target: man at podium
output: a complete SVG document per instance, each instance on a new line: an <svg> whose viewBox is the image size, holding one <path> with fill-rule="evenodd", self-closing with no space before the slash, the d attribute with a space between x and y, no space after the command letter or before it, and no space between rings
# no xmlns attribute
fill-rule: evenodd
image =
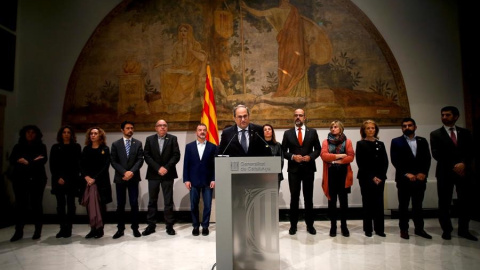
<svg viewBox="0 0 480 270"><path fill-rule="evenodd" d="M218 150L218 155L223 156L237 157L250 156L273 156L267 142L264 139L263 128L257 124L250 123L250 110L245 105L239 104L233 108L233 117L236 124L223 130L220 143Z"/></svg>

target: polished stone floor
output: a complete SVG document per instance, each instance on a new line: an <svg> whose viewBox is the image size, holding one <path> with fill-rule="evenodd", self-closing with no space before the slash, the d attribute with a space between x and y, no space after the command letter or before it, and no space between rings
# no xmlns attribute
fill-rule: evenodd
<svg viewBox="0 0 480 270"><path fill-rule="evenodd" d="M14 231L14 227L0 229L0 270L21 269L66 269L70 270L85 269L140 270L159 269L204 270L215 269L215 223L210 227L211 231L209 236L191 236L191 224L175 224L177 235L173 236L167 235L162 224L157 227L156 233L146 237L134 238L129 229L121 239L111 239L117 228L113 223L106 226L104 238L98 239L84 239L89 230L88 224L74 225L73 237L65 239L55 239L58 225L45 225L41 239L32 241L33 225L26 226L24 239L14 243L8 242ZM364 236L360 220L348 221L351 236L347 238L339 234L333 238L328 235L329 221L316 221L317 236L309 235L306 231L305 226L300 224L296 235L292 236L288 235L289 223L280 222L280 269L286 270L295 269L370 269L374 270L395 269L480 269L480 243L456 237L456 231L452 235L452 240L446 241L441 238L441 230L436 219L425 219L425 228L434 238L429 240L414 236L412 227L409 241L399 238L398 219L386 220L386 238L375 236L368 238ZM480 222L472 221L470 226L472 234L480 237Z"/></svg>

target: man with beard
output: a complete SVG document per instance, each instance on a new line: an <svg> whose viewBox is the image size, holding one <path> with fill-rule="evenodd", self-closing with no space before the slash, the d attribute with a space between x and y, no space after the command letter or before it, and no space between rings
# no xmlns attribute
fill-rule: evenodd
<svg viewBox="0 0 480 270"><path fill-rule="evenodd" d="M183 181L190 194L191 212L193 226L192 235L197 237L199 234L199 226L202 225L202 235L206 237L209 233L209 224L211 211L213 190L215 186L215 166L214 157L215 159L216 146L212 143L206 140L207 128L205 124L202 123L197 125L196 132L197 139L194 141L186 145L185 150L183 174ZM202 221L199 220L199 210L200 194L202 194L203 202L203 210Z"/></svg>
<svg viewBox="0 0 480 270"><path fill-rule="evenodd" d="M299 212L299 203L300 191L303 185L303 192L305 212L305 221L308 233L315 235L316 231L313 225L314 221L313 204L314 175L316 171L315 159L319 157L321 149L319 138L316 130L312 128L307 128L304 124L306 120L306 116L303 109L296 109L294 113L295 127L288 130L284 133L282 144L282 149L284 153L284 157L288 160L288 175L289 187L291 195L290 210L290 220L291 226L289 230L289 235L296 235Z"/></svg>
<svg viewBox="0 0 480 270"><path fill-rule="evenodd" d="M456 126L455 124L459 117L459 109L453 106L448 106L441 109L441 120L444 125L440 128L431 132L430 137L431 149L433 158L437 161L436 173L438 197L439 219L440 224L443 231L442 238L450 241L453 228L450 218L450 209L452 201L452 195L454 186L456 187L458 206L458 236L474 241L478 241L478 238L469 232L469 224L472 205L471 200L473 196L472 192L473 188L473 165L474 149L473 138L469 130Z"/></svg>
<svg viewBox="0 0 480 270"><path fill-rule="evenodd" d="M432 238L424 229L424 223L422 211L422 205L426 188L427 178L431 162L431 157L428 143L426 139L414 134L417 128L415 120L411 118L403 118L401 126L403 135L399 137L392 139L390 153L391 157L391 161L396 170L395 179L398 192L400 237L404 239L409 239L408 229L409 227L409 206L411 198L412 206L413 220L415 228L415 235L428 239Z"/></svg>

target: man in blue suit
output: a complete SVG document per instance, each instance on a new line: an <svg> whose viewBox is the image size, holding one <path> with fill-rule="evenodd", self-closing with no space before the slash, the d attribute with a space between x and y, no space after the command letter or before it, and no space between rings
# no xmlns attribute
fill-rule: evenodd
<svg viewBox="0 0 480 270"><path fill-rule="evenodd" d="M414 134L417 128L415 120L411 118L403 118L401 126L403 135L399 137L392 139L390 152L391 156L391 160L396 170L396 174L395 179L398 192L399 210L399 218L400 236L404 239L409 239L408 229L409 227L409 215L408 210L411 198L412 204L413 221L415 228L415 234L421 237L428 239L432 238L424 229L423 211L422 207L428 174L430 168L431 160L429 145L426 139Z"/></svg>
<svg viewBox="0 0 480 270"><path fill-rule="evenodd" d="M140 169L144 163L143 150L142 144L139 140L132 138L134 131L134 123L129 121L125 121L121 123L121 130L124 137L116 141L112 144L111 151L111 164L115 171L114 180L116 184L117 206L117 210L118 226L117 224L118 231L114 234L113 239L121 238L124 234L125 224L125 214L126 194L128 190L132 219L131 229L132 228L134 237L140 237L138 214L139 210L138 199L139 193Z"/></svg>
<svg viewBox="0 0 480 270"><path fill-rule="evenodd" d="M202 226L202 235L207 236L209 233L209 225L211 210L213 190L215 186L215 178L214 159L216 150L216 146L210 142L206 140L207 128L205 124L198 124L196 130L197 140L187 144L185 150L183 176L183 181L186 187L190 191L191 213L193 226L192 235L197 236L199 235L199 227ZM199 219L199 207L200 195L202 193L204 210L203 208L202 222Z"/></svg>

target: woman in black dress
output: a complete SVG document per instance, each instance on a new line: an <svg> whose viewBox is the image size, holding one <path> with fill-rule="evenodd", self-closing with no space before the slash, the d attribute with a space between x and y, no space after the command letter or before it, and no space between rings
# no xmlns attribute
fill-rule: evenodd
<svg viewBox="0 0 480 270"><path fill-rule="evenodd" d="M366 236L371 238L373 230L377 236L385 237L384 228L384 189L389 161L384 143L378 140L379 127L373 120L367 120L362 125L360 131L362 140L357 142L356 149L356 160L358 167L358 178L361 189L363 209L363 229Z"/></svg>
<svg viewBox="0 0 480 270"><path fill-rule="evenodd" d="M273 157L274 156L279 156L281 159L281 168L283 171L284 162L284 157L281 144L277 141L276 140L275 134L273 126L269 124L264 124L263 127L264 134L265 140L269 146L272 152ZM278 175L278 186L280 189L280 184L283 179L284 179L283 174L281 171Z"/></svg>
<svg viewBox="0 0 480 270"><path fill-rule="evenodd" d="M85 181L82 185L82 195L83 193L82 205L86 206L90 222L91 231L86 236L86 238L101 238L104 234L103 228L106 211L106 204L112 202L112 195L109 175L110 157L110 153L109 148L106 144L106 136L104 130L98 127L94 127L87 130L86 135L85 146L82 153L81 164L81 173L82 177Z"/></svg>
<svg viewBox="0 0 480 270"><path fill-rule="evenodd" d="M50 169L52 177L52 189L51 193L56 196L57 204L57 213L60 224L60 231L57 233L56 238L67 238L71 236L72 232L72 226L76 212L75 198L79 196L80 180L80 170L81 146L77 143L75 133L72 127L68 126L62 126L57 133L57 143L52 146L50 153Z"/></svg>
<svg viewBox="0 0 480 270"><path fill-rule="evenodd" d="M15 145L9 158L10 163L13 168L13 172L11 177L15 198L15 222L16 220L15 232L10 241L12 242L17 241L23 238L23 231L30 208L32 213L32 220L35 225L35 230L32 239L35 240L41 238L43 210L43 195L47 180L45 165L47 161L47 150L45 145L42 141L43 134L37 126L33 125L27 125L20 130L19 135L19 142Z"/></svg>

